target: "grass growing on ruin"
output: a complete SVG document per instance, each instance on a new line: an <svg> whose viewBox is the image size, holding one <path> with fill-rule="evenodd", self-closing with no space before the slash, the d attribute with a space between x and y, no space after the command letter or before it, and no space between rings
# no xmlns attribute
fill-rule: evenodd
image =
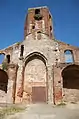
<svg viewBox="0 0 79 119"><path fill-rule="evenodd" d="M6 117L4 116L11 115L12 115L19 112L23 111L25 108L17 107L5 107L7 108L0 109L0 119L4 119Z"/></svg>
<svg viewBox="0 0 79 119"><path fill-rule="evenodd" d="M58 106L66 106L66 103L62 102L57 105Z"/></svg>

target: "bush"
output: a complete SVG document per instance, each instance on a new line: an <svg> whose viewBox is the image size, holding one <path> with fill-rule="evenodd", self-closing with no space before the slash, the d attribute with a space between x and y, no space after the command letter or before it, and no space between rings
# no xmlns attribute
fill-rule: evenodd
<svg viewBox="0 0 79 119"><path fill-rule="evenodd" d="M35 14L34 18L36 19L34 20L41 20L42 19L42 15L40 14Z"/></svg>

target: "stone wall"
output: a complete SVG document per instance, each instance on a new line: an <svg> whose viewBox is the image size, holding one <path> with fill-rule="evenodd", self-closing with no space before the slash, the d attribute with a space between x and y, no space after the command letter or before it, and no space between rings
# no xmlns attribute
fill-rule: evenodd
<svg viewBox="0 0 79 119"><path fill-rule="evenodd" d="M74 59L74 62L78 62L79 60L78 54L79 52L79 48L65 43L61 42L58 41L60 53L62 55L60 56L61 60L60 62L63 63L65 63L64 51L68 50L72 51Z"/></svg>
<svg viewBox="0 0 79 119"><path fill-rule="evenodd" d="M15 103L15 97L16 89L16 85L17 75L18 65L13 64L9 64L7 74L8 72L8 78L9 76L8 83L8 87L7 98L7 102L10 103Z"/></svg>
<svg viewBox="0 0 79 119"><path fill-rule="evenodd" d="M52 17L47 7L43 7L43 8L28 9L28 14L25 21L24 32L24 39L20 44L19 42L10 46L7 48L0 50L0 54L4 54L5 55L5 59L7 59L7 55L10 55L10 63L6 62L8 67L8 69L7 71L9 79L8 80L8 86L7 99L8 103L31 103L32 101L32 96L34 100L34 97L37 89L42 91L46 93L39 94L41 95L46 94L46 100L44 97L44 101L47 103L51 103L56 104L61 103L62 100L71 101L75 100L76 101L78 102L79 98L78 93L79 93L78 89L67 89L63 87L63 83L62 72L68 65L72 65L74 64L79 66L79 48L70 45L59 41L54 39ZM63 53L67 50L73 51L72 52L74 58L73 62L69 63L66 63L65 60L65 53ZM42 19L40 20L35 20L34 16L35 14L35 9L40 9L40 15L42 15ZM0 95L4 95L3 91ZM2 69L2 65L0 65L1 70ZM22 48L23 46L23 50L22 52Z"/></svg>

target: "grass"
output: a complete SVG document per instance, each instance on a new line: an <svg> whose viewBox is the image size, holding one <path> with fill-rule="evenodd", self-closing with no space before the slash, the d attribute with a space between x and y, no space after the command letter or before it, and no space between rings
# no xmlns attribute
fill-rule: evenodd
<svg viewBox="0 0 79 119"><path fill-rule="evenodd" d="M0 109L0 119L4 119L6 117L4 116L11 115L12 115L19 112L23 111L25 108L17 107L5 107L7 108Z"/></svg>
<svg viewBox="0 0 79 119"><path fill-rule="evenodd" d="M57 105L58 106L66 106L66 103L62 102Z"/></svg>
<svg viewBox="0 0 79 119"><path fill-rule="evenodd" d="M78 104L75 102L71 102L71 104Z"/></svg>

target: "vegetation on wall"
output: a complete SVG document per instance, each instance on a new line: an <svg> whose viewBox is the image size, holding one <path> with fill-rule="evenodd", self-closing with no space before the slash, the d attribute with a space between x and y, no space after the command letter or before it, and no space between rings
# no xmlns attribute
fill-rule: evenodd
<svg viewBox="0 0 79 119"><path fill-rule="evenodd" d="M40 14L35 14L34 18L36 19L34 20L41 20L42 19L42 15Z"/></svg>
<svg viewBox="0 0 79 119"><path fill-rule="evenodd" d="M2 69L6 71L8 67L8 66L7 62L3 61L2 65Z"/></svg>
<svg viewBox="0 0 79 119"><path fill-rule="evenodd" d="M18 45L22 42L17 42L17 46Z"/></svg>

